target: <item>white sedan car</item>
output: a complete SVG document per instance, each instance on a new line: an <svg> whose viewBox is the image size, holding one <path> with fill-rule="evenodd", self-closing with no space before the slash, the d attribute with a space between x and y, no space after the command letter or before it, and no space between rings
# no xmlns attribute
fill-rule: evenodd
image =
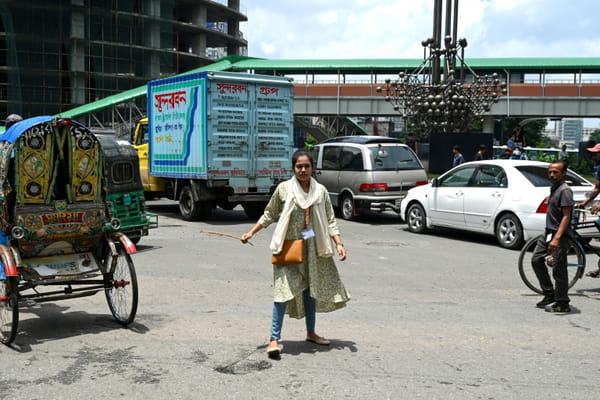
<svg viewBox="0 0 600 400"><path fill-rule="evenodd" d="M543 233L548 200L551 184L547 176L548 163L524 160L486 160L466 163L454 168L425 185L411 189L401 203L400 214L411 232L422 233L433 227L446 227L495 235L500 245L506 248L515 249L520 248L525 240ZM569 170L566 179L573 191L575 202L583 201L593 189L594 185L584 178Z"/></svg>

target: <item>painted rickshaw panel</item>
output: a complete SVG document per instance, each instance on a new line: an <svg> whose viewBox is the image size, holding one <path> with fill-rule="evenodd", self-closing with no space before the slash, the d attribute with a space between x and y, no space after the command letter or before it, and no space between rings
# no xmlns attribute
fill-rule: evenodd
<svg viewBox="0 0 600 400"><path fill-rule="evenodd" d="M47 122L28 128L16 139L14 149L14 160L17 172L15 177L16 199L14 218L14 225L20 227L24 230L23 238L16 241L22 258L93 251L103 238L104 226L108 219L104 202L102 200L102 155L99 142L88 129L74 122L67 125L53 126Z"/></svg>
<svg viewBox="0 0 600 400"><path fill-rule="evenodd" d="M0 247L3 263L7 273L12 263L4 260L18 259L17 267L23 266L24 277L27 277L29 259L51 256L99 251L102 245L107 219L106 206L102 198L102 155L99 143L88 129L75 121L59 124L50 117L43 116L29 119L17 123L0 136L0 198L3 207L0 213L0 227L3 231L4 245ZM7 240L14 228L21 229L21 237L12 240L12 249ZM10 249L18 250L17 254L6 256L4 251Z"/></svg>

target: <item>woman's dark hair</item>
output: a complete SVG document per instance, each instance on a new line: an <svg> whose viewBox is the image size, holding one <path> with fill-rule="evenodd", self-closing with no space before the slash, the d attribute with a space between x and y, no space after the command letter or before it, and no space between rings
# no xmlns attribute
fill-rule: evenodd
<svg viewBox="0 0 600 400"><path fill-rule="evenodd" d="M307 156L310 162L312 168L314 169L314 161L312 156L310 152L300 149L302 150L298 150L293 154L292 159L292 167L295 167L295 165L299 157L303 156Z"/></svg>

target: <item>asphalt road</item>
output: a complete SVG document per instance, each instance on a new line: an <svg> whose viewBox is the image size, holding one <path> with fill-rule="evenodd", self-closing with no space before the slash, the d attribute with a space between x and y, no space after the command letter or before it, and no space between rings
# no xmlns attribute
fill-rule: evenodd
<svg viewBox="0 0 600 400"><path fill-rule="evenodd" d="M282 342L285 350L280 360L269 360L264 353L268 337L272 296L272 276L267 247L273 228L260 232L249 247L229 238L199 233L203 229L242 235L252 224L241 210L215 212L209 221L189 223L179 219L173 202L150 201L152 211L159 213L159 228L143 239L134 258L140 287L140 299L137 320L126 330L113 321L103 295L40 305L21 310L20 332L13 347L0 347L0 399L316 399L522 399L598 399L597 378L600 371L600 302L600 280L588 278L578 282L571 294L574 313L561 317L533 307L538 300L521 282L516 269L517 252L498 248L493 238L444 230L427 235L410 234L395 215L371 215L352 222L339 221L349 260L337 264L352 298L347 308L317 317L317 332L333 340L330 347L321 347L304 341L304 321L285 318Z"/></svg>

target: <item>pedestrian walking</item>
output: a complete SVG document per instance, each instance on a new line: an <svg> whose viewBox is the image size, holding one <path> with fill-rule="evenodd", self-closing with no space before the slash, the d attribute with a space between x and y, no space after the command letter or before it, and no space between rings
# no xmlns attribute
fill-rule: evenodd
<svg viewBox="0 0 600 400"><path fill-rule="evenodd" d="M340 261L346 260L346 250L342 242L327 189L313 178L314 162L309 152L299 149L292 157L294 176L277 187L258 222L246 233L240 237L244 244L261 230L279 219L269 246L273 254L280 254L285 240L303 239L303 260L299 264L281 265L273 264L274 284L274 299L270 339L267 352L270 357L278 356L283 349L279 342L286 309L290 317L299 319L306 317L306 340L321 345L329 345L330 341L315 333L316 312L329 312L345 307L350 297L341 280L333 258L334 253L338 254Z"/></svg>
<svg viewBox="0 0 600 400"><path fill-rule="evenodd" d="M460 147L458 145L454 145L452 150L453 154L453 158L452 167L455 167L465 162L465 160L463 156L460 151Z"/></svg>
<svg viewBox="0 0 600 400"><path fill-rule="evenodd" d="M569 304L568 289L567 255L569 244L567 239L573 236L571 225L571 215L574 204L572 191L565 181L567 170L566 161L556 160L551 163L548 168L548 174L552 185L548 201L546 219L546 225L544 237L538 240L532 258L532 265L545 297L535 305L539 308L545 308L547 312L567 313L571 311ZM552 267L554 287L550 278L546 264Z"/></svg>
<svg viewBox="0 0 600 400"><path fill-rule="evenodd" d="M563 144L559 153L559 157L557 157L561 160L563 160L567 161L568 159L567 145L565 144Z"/></svg>
<svg viewBox="0 0 600 400"><path fill-rule="evenodd" d="M479 147L479 149L475 155L474 160L476 161L480 161L485 159L485 155L487 150L487 147L483 144L482 143Z"/></svg>
<svg viewBox="0 0 600 400"><path fill-rule="evenodd" d="M417 155L419 154L419 150L418 149L419 143L417 142L413 133L408 133L406 139L406 143Z"/></svg>

